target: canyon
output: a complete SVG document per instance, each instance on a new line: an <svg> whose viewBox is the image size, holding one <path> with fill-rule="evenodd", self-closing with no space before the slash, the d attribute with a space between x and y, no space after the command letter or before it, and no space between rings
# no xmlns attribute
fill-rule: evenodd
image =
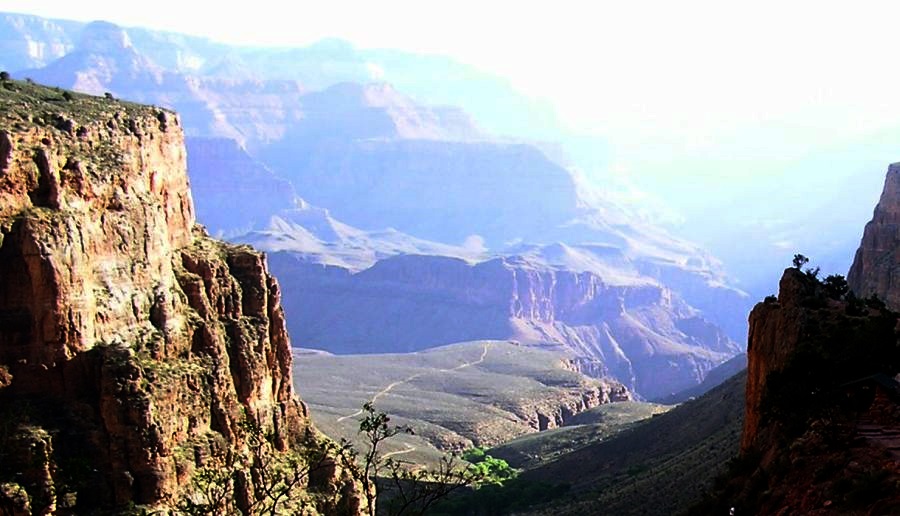
<svg viewBox="0 0 900 516"><path fill-rule="evenodd" d="M179 111L188 146L188 171L200 221L212 235L251 245L271 254L273 274L282 282L289 329L301 345L338 353L406 351L476 339L510 339L559 350L578 362L583 372L598 376L611 375L644 397L666 396L700 383L708 371L741 351L751 299L731 282L718 261L697 245L677 238L616 202L613 193L588 182L556 144L494 134L460 106L466 95L430 97L442 103L424 102L417 73L437 67L461 72L447 81L460 91L481 88L476 104L498 106L521 97L503 92L485 76L433 57L359 51L332 41L293 51L250 50L188 37L98 22L76 26L7 14L8 44L45 49L16 56L10 63L28 69L13 72L52 85L164 106ZM377 81L367 74L374 63L386 72ZM486 281L486 285L453 285L456 280ZM530 116L523 106L505 116Z"/></svg>
<svg viewBox="0 0 900 516"><path fill-rule="evenodd" d="M307 346L342 353L363 353L375 349L390 352L411 352L439 345L485 338L507 339L563 353L583 372L596 377L611 377L649 398L668 395L699 383L709 370L739 351L739 346L666 287L639 277L623 278L611 283L610 276L587 271L562 270L520 257L498 258L473 264L454 257L398 256L382 260L355 275L340 267L299 263L291 254L273 253L270 257L273 273L282 279L291 332Z"/></svg>
<svg viewBox="0 0 900 516"><path fill-rule="evenodd" d="M447 453L514 442L526 471L507 491L551 493L541 506L515 506L525 514L637 513L886 514L899 512L900 352L897 333L900 304L900 164L890 165L880 200L865 231L846 280L797 266L783 271L777 293L754 305L707 250L671 233L616 197L614 183L591 182L557 143L538 140L528 102L493 77L438 57L359 49L335 39L298 49L253 49L152 30L1 14L0 67L32 80L0 79L0 512L18 515L109 511L180 511L201 499L203 475L227 473L231 509L249 513L266 494L259 451L300 468L302 481L280 509L291 514L363 514L368 495L335 455L333 437L360 443L360 404L372 401L396 423L411 427L382 451L412 465L436 464ZM575 426L615 401L638 405L643 398L681 405L645 412L647 420L615 432L562 444ZM829 239L798 224L776 242L777 221L758 230L781 247ZM719 219L731 253L753 261L734 237L747 212ZM476 499L502 489L491 486L469 494ZM835 254L847 235L829 240Z"/></svg>

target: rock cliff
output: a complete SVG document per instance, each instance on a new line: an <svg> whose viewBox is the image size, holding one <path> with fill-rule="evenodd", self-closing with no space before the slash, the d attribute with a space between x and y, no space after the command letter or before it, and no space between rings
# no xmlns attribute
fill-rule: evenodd
<svg viewBox="0 0 900 516"><path fill-rule="evenodd" d="M900 310L900 162L889 166L882 195L874 211L873 219L866 225L861 242L848 275L848 281L852 290L861 297L867 297L874 294L884 301L892 310Z"/></svg>
<svg viewBox="0 0 900 516"><path fill-rule="evenodd" d="M882 397L877 378L889 378L900 370L900 351L896 334L897 316L878 301L857 299L854 295L835 292L811 273L792 268L784 271L778 296L757 305L750 315L745 413L739 458L731 463L728 474L717 482L718 493L694 511L697 515L727 511L730 507L747 514L889 514L900 509L896 488L900 473L890 439L871 439L871 432L894 436L900 429L900 390Z"/></svg>
<svg viewBox="0 0 900 516"><path fill-rule="evenodd" d="M397 256L377 262L374 266L354 274L343 268L300 263L290 254L274 253L271 257L272 268L289 293L284 300L292 316L288 326L307 346L340 353L407 352L450 343L482 339L514 339L526 344L544 346L567 352L583 372L595 376L612 376L648 399L669 394L699 383L710 369L739 352L738 346L670 290L642 277L602 277L595 273L560 270L520 257L497 258L473 264L457 258L426 256Z"/></svg>
<svg viewBox="0 0 900 516"><path fill-rule="evenodd" d="M164 510L191 496L193 472L247 454L254 427L269 435L276 453L307 452L322 445L292 387L290 346L276 282L268 273L264 257L250 248L229 245L210 239L196 224L186 172L183 136L178 117L172 112L6 80L0 86L0 419L0 504L17 513L80 513L135 505ZM324 473L310 474L306 499L312 510L358 512L360 502L355 487L332 461ZM233 486L236 503L247 508L259 494L255 462L247 464L248 476Z"/></svg>
<svg viewBox="0 0 900 516"><path fill-rule="evenodd" d="M790 359L797 351L804 333L810 330L805 326L809 324L809 311L802 306L803 299L815 295L815 283L810 281L799 269L790 268L785 271L780 283L778 301L758 304L750 314L750 328L748 338L748 370L746 392L746 404L741 449L746 451L754 446L761 428L763 398L771 374L783 372L788 365Z"/></svg>

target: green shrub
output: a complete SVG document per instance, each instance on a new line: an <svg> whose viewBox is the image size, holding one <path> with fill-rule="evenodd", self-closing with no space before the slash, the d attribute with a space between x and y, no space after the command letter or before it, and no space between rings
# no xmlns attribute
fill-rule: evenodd
<svg viewBox="0 0 900 516"><path fill-rule="evenodd" d="M465 451L461 454L463 459L474 464L480 462L485 459L486 455L484 448L476 447Z"/></svg>

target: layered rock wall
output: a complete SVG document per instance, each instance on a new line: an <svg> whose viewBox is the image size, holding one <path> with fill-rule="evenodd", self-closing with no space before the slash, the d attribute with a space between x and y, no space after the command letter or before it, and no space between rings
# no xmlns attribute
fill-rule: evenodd
<svg viewBox="0 0 900 516"><path fill-rule="evenodd" d="M132 504L158 508L172 507L184 496L194 470L246 450L247 421L260 426L281 450L299 450L315 441L306 411L293 392L290 348L277 284L268 273L264 257L247 247L234 247L212 240L196 227L185 167L183 137L178 118L169 111L71 94L23 83L6 82L0 92L0 327L0 416L3 422L0 481L26 490L31 512L51 513L63 509L80 513ZM326 495L317 503L320 510L359 511L352 484L335 469L317 488ZM17 442L43 443L39 460L28 460L15 452ZM251 485L234 488L253 496Z"/></svg>
<svg viewBox="0 0 900 516"><path fill-rule="evenodd" d="M299 263L290 255L278 253L271 255L272 269L290 293L284 300L292 315L290 331L307 346L340 353L408 352L450 343L486 339L513 339L529 345L551 346L565 351L576 360L581 371L594 376L612 376L647 398L664 396L698 384L709 370L739 352L739 347L670 290L650 281L632 281L627 284L609 283L594 273L556 270L518 258L498 258L473 265L457 258L426 256L398 256L379 261L370 268L353 275L341 268Z"/></svg>

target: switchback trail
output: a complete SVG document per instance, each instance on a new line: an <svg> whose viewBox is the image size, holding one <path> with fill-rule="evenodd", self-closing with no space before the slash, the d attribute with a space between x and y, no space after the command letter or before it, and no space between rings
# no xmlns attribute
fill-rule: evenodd
<svg viewBox="0 0 900 516"><path fill-rule="evenodd" d="M409 382L427 374L435 373L445 373L455 371L480 364L485 360L488 351L491 346L492 342L484 342L483 349L480 357L476 360L464 363L449 369L439 369L435 371L428 371L414 374L404 379L393 382L378 392L370 399L370 403L374 404L380 397L386 395L393 389L398 386ZM363 409L359 409L353 413L339 418L338 417L337 422L341 422L347 419L359 416L363 413ZM413 450L409 450L404 453ZM393 452L396 454L399 452Z"/></svg>
<svg viewBox="0 0 900 516"><path fill-rule="evenodd" d="M382 459L386 459L393 456L400 455L412 452L416 450L416 447L405 443L406 449L387 453L382 456Z"/></svg>

